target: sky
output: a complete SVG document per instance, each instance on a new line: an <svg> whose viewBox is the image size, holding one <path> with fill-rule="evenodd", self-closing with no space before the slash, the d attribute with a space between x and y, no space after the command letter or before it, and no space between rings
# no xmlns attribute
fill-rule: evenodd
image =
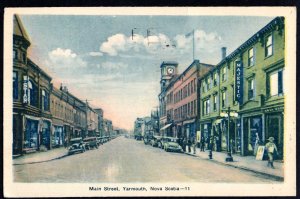
<svg viewBox="0 0 300 199"><path fill-rule="evenodd" d="M148 16L92 15L20 15L21 19L31 41L31 45L28 50L28 56L52 77L52 81L57 88L62 84L68 87L69 91L80 99L87 100L94 107L101 107L104 111L104 117L112 120L114 126L128 130L133 129L134 120L138 117L149 116L152 110L158 106L158 95L160 91L160 64L164 61L178 61L180 73L193 62L193 37L189 35L194 29L195 56L201 63L216 64L221 61L221 47L226 47L228 55L268 23L275 17L235 16Z"/></svg>

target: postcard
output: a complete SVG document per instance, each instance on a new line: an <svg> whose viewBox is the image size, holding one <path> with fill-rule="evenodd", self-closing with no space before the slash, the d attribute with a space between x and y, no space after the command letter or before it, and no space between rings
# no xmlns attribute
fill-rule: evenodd
<svg viewBox="0 0 300 199"><path fill-rule="evenodd" d="M4 18L4 193L5 197L39 197L174 196L292 196L296 194L296 33L296 8L292 7L163 7L136 7L66 8L6 8Z"/></svg>

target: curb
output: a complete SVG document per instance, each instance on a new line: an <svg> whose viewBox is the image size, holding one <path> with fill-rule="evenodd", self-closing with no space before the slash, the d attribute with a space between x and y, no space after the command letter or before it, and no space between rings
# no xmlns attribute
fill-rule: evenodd
<svg viewBox="0 0 300 199"><path fill-rule="evenodd" d="M20 165L33 164L47 162L63 158L67 156L68 156L68 154L64 154L64 155L56 157L51 159L39 161L33 162L18 163L12 164L15 165Z"/></svg>
<svg viewBox="0 0 300 199"><path fill-rule="evenodd" d="M195 157L200 158L203 160L212 161L219 164L228 166L239 169L251 172L262 175L266 176L270 178L272 178L277 181L284 181L284 177L271 174L266 173L252 169L246 167L234 165L226 163L221 162L213 159L206 159L191 153L184 152L184 154Z"/></svg>

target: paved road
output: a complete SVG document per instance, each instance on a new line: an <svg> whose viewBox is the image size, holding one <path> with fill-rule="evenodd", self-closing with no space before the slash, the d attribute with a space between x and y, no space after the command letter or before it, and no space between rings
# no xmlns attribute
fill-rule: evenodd
<svg viewBox="0 0 300 199"><path fill-rule="evenodd" d="M140 141L136 141L132 139L127 139L123 137L119 137L103 145L98 149L87 151L83 153L73 155L60 159L42 163L19 165L13 166L14 172L14 178L16 182L240 182L277 183L270 179L266 179L266 177L253 174L253 173L240 170L235 168L229 167L188 155L175 153L168 153L160 149L147 145Z"/></svg>

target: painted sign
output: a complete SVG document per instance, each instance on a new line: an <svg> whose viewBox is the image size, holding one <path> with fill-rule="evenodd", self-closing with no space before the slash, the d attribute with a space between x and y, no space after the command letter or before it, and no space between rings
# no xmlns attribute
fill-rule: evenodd
<svg viewBox="0 0 300 199"><path fill-rule="evenodd" d="M23 76L23 103L29 103L28 90L28 76Z"/></svg>
<svg viewBox="0 0 300 199"><path fill-rule="evenodd" d="M259 146L257 152L256 156L256 160L263 160L264 153L265 149L265 146Z"/></svg>
<svg viewBox="0 0 300 199"><path fill-rule="evenodd" d="M236 61L236 65L235 82L235 100L238 101L239 104L242 104L243 102L243 65L241 61Z"/></svg>

